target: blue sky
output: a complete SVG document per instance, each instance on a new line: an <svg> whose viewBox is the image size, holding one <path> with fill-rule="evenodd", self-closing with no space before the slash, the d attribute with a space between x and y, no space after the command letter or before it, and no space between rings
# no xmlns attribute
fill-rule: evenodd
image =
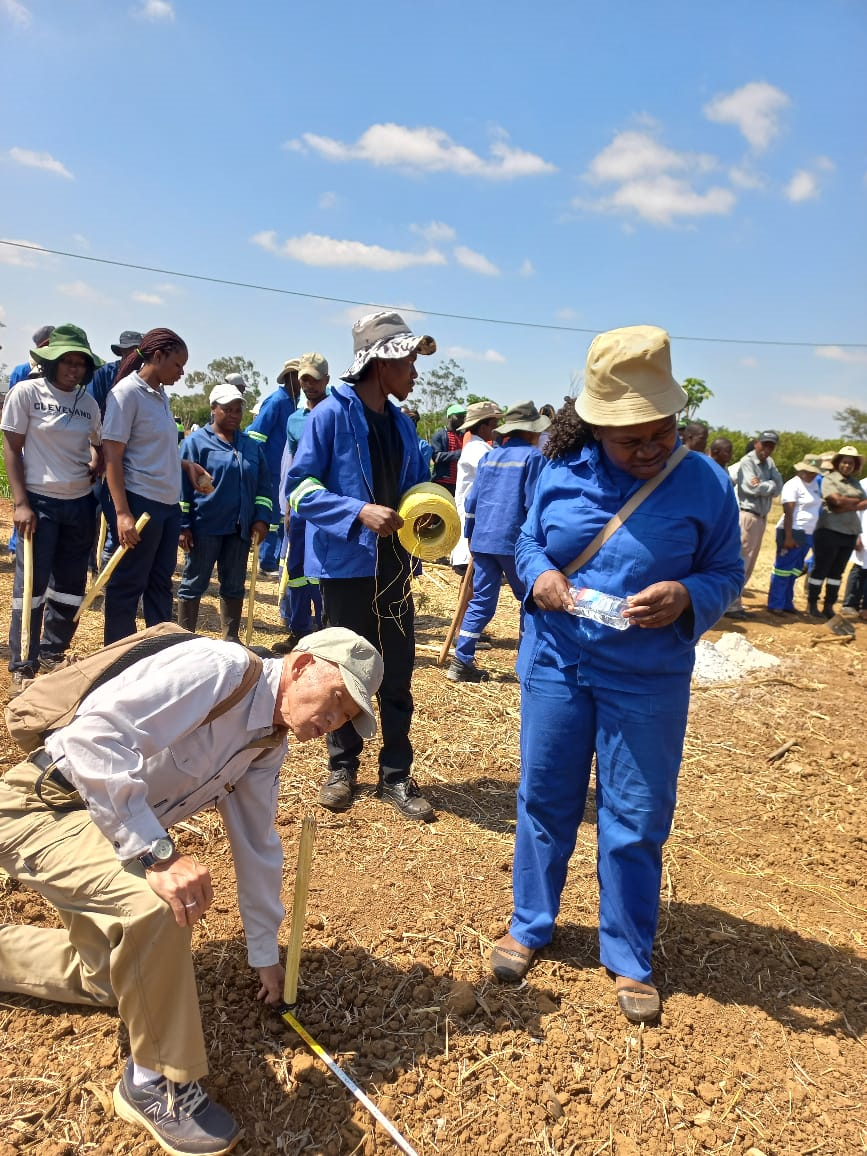
<svg viewBox="0 0 867 1156"><path fill-rule="evenodd" d="M859 0L705 3L459 2L371 4L195 0L0 0L0 35L5 63L0 129L0 237L67 252L336 298L591 331L651 322L672 332L675 374L704 378L716 395L701 412L711 423L750 430L773 425L831 437L835 408L867 405L867 299L865 265L867 10ZM285 359L314 348L326 354L337 376L351 361L350 323L366 308L123 269L0 245L0 361L23 361L31 332L43 322L77 321L103 356L122 329L169 325L186 339L193 369L222 354L247 355L272 381ZM591 334L437 317L407 316L465 368L472 390L507 404L526 397L558 403L581 368ZM806 347L693 341L687 336L809 343Z"/></svg>

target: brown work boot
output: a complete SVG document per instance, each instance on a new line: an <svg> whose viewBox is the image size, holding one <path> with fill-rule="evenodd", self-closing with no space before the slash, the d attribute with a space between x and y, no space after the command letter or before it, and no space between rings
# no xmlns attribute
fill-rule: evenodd
<svg viewBox="0 0 867 1156"><path fill-rule="evenodd" d="M352 804L356 786L355 776L342 767L330 771L329 777L319 790L318 801L320 805L334 812L346 811Z"/></svg>

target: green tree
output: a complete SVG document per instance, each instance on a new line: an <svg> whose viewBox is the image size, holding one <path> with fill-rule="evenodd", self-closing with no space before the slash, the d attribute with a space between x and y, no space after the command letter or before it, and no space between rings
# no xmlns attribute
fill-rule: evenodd
<svg viewBox="0 0 867 1156"><path fill-rule="evenodd" d="M833 418L839 425L844 438L855 441L867 441L867 410L861 410L852 405L832 414Z"/></svg>
<svg viewBox="0 0 867 1156"><path fill-rule="evenodd" d="M418 410L420 417L418 428L420 436L429 439L433 432L444 425L446 409L453 404L467 405L464 395L467 385L467 380L463 368L453 359L449 359L420 374L416 382L409 402Z"/></svg>
<svg viewBox="0 0 867 1156"><path fill-rule="evenodd" d="M688 399L682 415L688 420L694 420L697 411L703 403L714 396L713 392L702 379L692 378L686 378L680 383L687 394Z"/></svg>
<svg viewBox="0 0 867 1156"><path fill-rule="evenodd" d="M251 411L268 384L268 379L258 371L253 362L241 356L225 356L216 358L209 362L206 369L188 371L178 384L177 390L169 396L172 410L188 429L193 424L204 425L210 418L209 394L211 390L231 373L240 373L248 384L245 395L245 426L251 419Z"/></svg>

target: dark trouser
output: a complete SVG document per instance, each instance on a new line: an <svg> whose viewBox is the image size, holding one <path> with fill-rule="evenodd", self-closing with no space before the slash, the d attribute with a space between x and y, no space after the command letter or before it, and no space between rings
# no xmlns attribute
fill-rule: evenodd
<svg viewBox="0 0 867 1156"><path fill-rule="evenodd" d="M843 573L856 542L858 535L841 533L830 529L820 527L815 530L813 538L813 551L814 561L808 584L808 598L813 604L817 602L824 582L826 603L830 606L836 602Z"/></svg>
<svg viewBox="0 0 867 1156"><path fill-rule="evenodd" d="M24 540L18 535L9 642L11 656L8 670L34 676L39 667L39 656L58 659L66 651L77 628L74 617L83 597L87 579L88 561L95 528L95 502L91 492L78 499L61 499L28 492L28 502L38 519L33 539L33 579L29 654L20 656L22 613Z"/></svg>
<svg viewBox="0 0 867 1156"><path fill-rule="evenodd" d="M852 567L848 576L844 598L844 606L856 610L867 610L867 568L855 563Z"/></svg>
<svg viewBox="0 0 867 1156"><path fill-rule="evenodd" d="M182 601L201 597L207 590L215 564L217 568L219 581L219 596L224 599L243 599L245 595L245 586L247 563L250 547L250 539L243 539L239 533L220 535L207 535L193 530L193 547L187 556L182 578L178 591L178 599Z"/></svg>
<svg viewBox="0 0 867 1156"><path fill-rule="evenodd" d="M136 632L137 602L142 601L145 624L149 626L173 620L172 577L176 566L181 517L179 503L167 504L154 501L127 490L127 499L132 516L137 520L142 513L148 512L152 517L141 532L139 544L127 551L108 583L105 594L104 646ZM116 512L108 494L108 487L104 487L103 501L110 532L117 542Z"/></svg>
<svg viewBox="0 0 867 1156"><path fill-rule="evenodd" d="M384 676L378 696L382 742L379 758L380 776L384 782L392 782L408 777L412 765L413 752L409 737L413 708L411 681L415 655L414 609L410 587L410 573L408 557L406 561L385 571L381 566L378 578L323 579L321 583L326 625L346 627L363 636L381 652L384 664ZM328 736L327 743L331 770L344 769L355 777L364 743L350 722Z"/></svg>

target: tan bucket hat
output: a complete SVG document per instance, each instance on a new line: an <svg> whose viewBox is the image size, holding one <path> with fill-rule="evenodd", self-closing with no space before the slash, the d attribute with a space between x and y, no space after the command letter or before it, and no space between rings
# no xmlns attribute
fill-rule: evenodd
<svg viewBox="0 0 867 1156"><path fill-rule="evenodd" d="M457 432L465 432L484 420L502 415L502 411L496 403L488 401L471 403L467 408L465 420L463 424L457 427Z"/></svg>
<svg viewBox="0 0 867 1156"><path fill-rule="evenodd" d="M669 334L656 326L631 326L604 332L596 336L589 347L582 389L575 401L575 409L581 419L590 425L611 426L626 426L651 421L677 414L688 402L687 394L672 375Z"/></svg>
<svg viewBox="0 0 867 1156"><path fill-rule="evenodd" d="M805 459L803 459L793 465L794 472L809 472L815 475L821 474L821 468L813 462Z"/></svg>
<svg viewBox="0 0 867 1156"><path fill-rule="evenodd" d="M300 361L299 357L285 361L281 372L277 376L276 380L277 384L281 386L285 384L289 375L293 373L297 374Z"/></svg>

